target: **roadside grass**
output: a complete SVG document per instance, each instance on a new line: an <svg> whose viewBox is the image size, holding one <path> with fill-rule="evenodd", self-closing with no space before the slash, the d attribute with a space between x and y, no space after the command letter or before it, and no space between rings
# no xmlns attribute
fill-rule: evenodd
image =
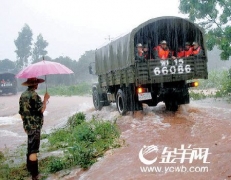
<svg viewBox="0 0 231 180"><path fill-rule="evenodd" d="M102 157L106 151L111 149L120 147L121 143L119 139L120 133L118 126L114 123L107 121L100 120L93 117L90 121L86 121L85 114L81 113L76 113L68 119L66 126L63 128L54 130L51 134L44 134L41 139L49 139L45 144L44 148L40 147L42 154L47 153L55 151L59 151L63 152L62 155L55 156L51 155L48 156L39 160L39 169L42 174L46 176L64 169L75 167L79 167L85 169L89 168L92 164L96 162L98 158ZM17 165L9 162L9 155L0 152L0 179L24 179L30 176L26 169L26 165L24 162ZM26 150L22 156L24 157L26 153ZM14 157L19 159L22 157Z"/></svg>
<svg viewBox="0 0 231 180"><path fill-rule="evenodd" d="M204 99L208 97L215 98L224 98L230 101L231 87L231 69L227 70L216 70L210 71L208 75L208 79L202 79L198 80L199 82L199 87L190 89L189 94L190 92L190 98L197 100ZM214 89L215 91L215 93L207 93L208 89Z"/></svg>
<svg viewBox="0 0 231 180"><path fill-rule="evenodd" d="M82 95L91 94L91 85L87 83L82 83L75 85L67 86L59 85L61 86L49 87L48 85L48 91L50 95L55 96L53 95L63 96L67 96ZM44 89L38 92L39 94L43 94L47 91Z"/></svg>
<svg viewBox="0 0 231 180"><path fill-rule="evenodd" d="M209 96L205 95L206 94L202 91L198 92L194 92L193 90L189 91L190 97L190 98L194 100L199 100L207 98Z"/></svg>

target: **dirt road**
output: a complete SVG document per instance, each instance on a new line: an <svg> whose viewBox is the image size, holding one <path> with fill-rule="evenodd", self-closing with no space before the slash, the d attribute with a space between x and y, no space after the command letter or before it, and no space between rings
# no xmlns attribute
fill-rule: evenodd
<svg viewBox="0 0 231 180"><path fill-rule="evenodd" d="M101 112L96 112L93 107L91 97L74 97L51 97L43 130L48 131L53 127L62 125L67 117L77 111L84 111L89 119L93 115L107 120L116 121L121 130L121 138L126 142L123 147L110 151L87 171L74 170L67 176L60 179L102 180L109 179L122 180L165 179L169 180L176 179L187 179L204 180L211 179L218 180L231 179L231 170L230 166L231 160L231 105L225 102L208 99L201 101L195 101L188 105L181 106L177 113L166 112L164 104L160 104L155 108L145 107L143 112L129 113L125 116L121 117L116 110L115 104L104 108ZM6 117L5 121L11 119L11 124L0 125L0 134L1 138L0 146L4 143L12 147L12 143L2 139L9 139L9 135L4 135L4 131L13 132L23 136L23 142L26 139L21 128L16 126L21 126L21 122L17 120L17 116ZM11 105L16 102L18 97L0 97L0 120L5 118L3 116L15 115L17 112L17 105ZM145 146L150 147L154 147L158 150L147 152ZM58 179L59 173L47 179ZM156 161L149 165L145 164L156 158ZM11 103L7 105L6 99L11 99ZM18 140L15 144L19 144Z"/></svg>

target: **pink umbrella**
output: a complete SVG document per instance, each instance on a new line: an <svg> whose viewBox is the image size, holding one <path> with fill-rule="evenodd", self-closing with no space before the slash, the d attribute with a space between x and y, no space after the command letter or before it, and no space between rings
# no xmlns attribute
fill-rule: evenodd
<svg viewBox="0 0 231 180"><path fill-rule="evenodd" d="M44 60L39 62L38 63L32 64L21 71L15 76L18 78L31 78L45 75L54 74L70 74L74 72L65 66L59 63L55 62L47 61Z"/></svg>
<svg viewBox="0 0 231 180"><path fill-rule="evenodd" d="M47 61L43 60L37 63L33 64L32 64L27 67L21 71L15 76L18 78L31 78L45 75L54 74L69 74L74 73L74 72L65 66L59 63L55 62ZM46 75L45 78L46 80Z"/></svg>

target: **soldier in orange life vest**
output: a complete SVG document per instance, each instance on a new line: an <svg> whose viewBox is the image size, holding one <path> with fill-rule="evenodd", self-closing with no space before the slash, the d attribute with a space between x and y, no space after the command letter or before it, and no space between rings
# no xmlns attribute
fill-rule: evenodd
<svg viewBox="0 0 231 180"><path fill-rule="evenodd" d="M185 52L185 57L188 57L192 55L192 47L191 47L189 42L186 42L185 45L184 54Z"/></svg>
<svg viewBox="0 0 231 180"><path fill-rule="evenodd" d="M198 56L202 56L203 55L203 51L201 47L202 46L198 46L200 45L196 42L193 42L192 46L193 45L192 51L192 55L198 57Z"/></svg>
<svg viewBox="0 0 231 180"><path fill-rule="evenodd" d="M179 47L177 53L177 58L183 58L185 55L185 53L182 47Z"/></svg>
<svg viewBox="0 0 231 180"><path fill-rule="evenodd" d="M139 60L143 61L145 59L144 56L143 47L141 43L138 43L136 46L137 50L136 48L135 56L135 60Z"/></svg>
<svg viewBox="0 0 231 180"><path fill-rule="evenodd" d="M164 60L170 58L175 59L176 57L172 55L172 50L171 52L167 46L167 42L164 40L162 41L161 41L160 45L157 45L159 46L153 48L153 55L154 59L159 59Z"/></svg>

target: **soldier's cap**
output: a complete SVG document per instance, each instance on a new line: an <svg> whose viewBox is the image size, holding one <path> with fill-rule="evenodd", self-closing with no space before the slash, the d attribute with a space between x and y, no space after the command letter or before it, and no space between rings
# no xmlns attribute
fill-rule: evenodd
<svg viewBox="0 0 231 180"><path fill-rule="evenodd" d="M36 78L28 78L27 81L23 82L22 85L25 86L31 86L36 85L40 83L42 83L46 80L42 79Z"/></svg>
<svg viewBox="0 0 231 180"><path fill-rule="evenodd" d="M135 46L138 47L143 47L141 43L139 43Z"/></svg>
<svg viewBox="0 0 231 180"><path fill-rule="evenodd" d="M185 43L186 46L190 46L190 43L188 42Z"/></svg>
<svg viewBox="0 0 231 180"><path fill-rule="evenodd" d="M161 44L167 44L167 43L164 39L163 41L162 39Z"/></svg>
<svg viewBox="0 0 231 180"><path fill-rule="evenodd" d="M193 42L192 45L198 45L198 43L197 42Z"/></svg>

